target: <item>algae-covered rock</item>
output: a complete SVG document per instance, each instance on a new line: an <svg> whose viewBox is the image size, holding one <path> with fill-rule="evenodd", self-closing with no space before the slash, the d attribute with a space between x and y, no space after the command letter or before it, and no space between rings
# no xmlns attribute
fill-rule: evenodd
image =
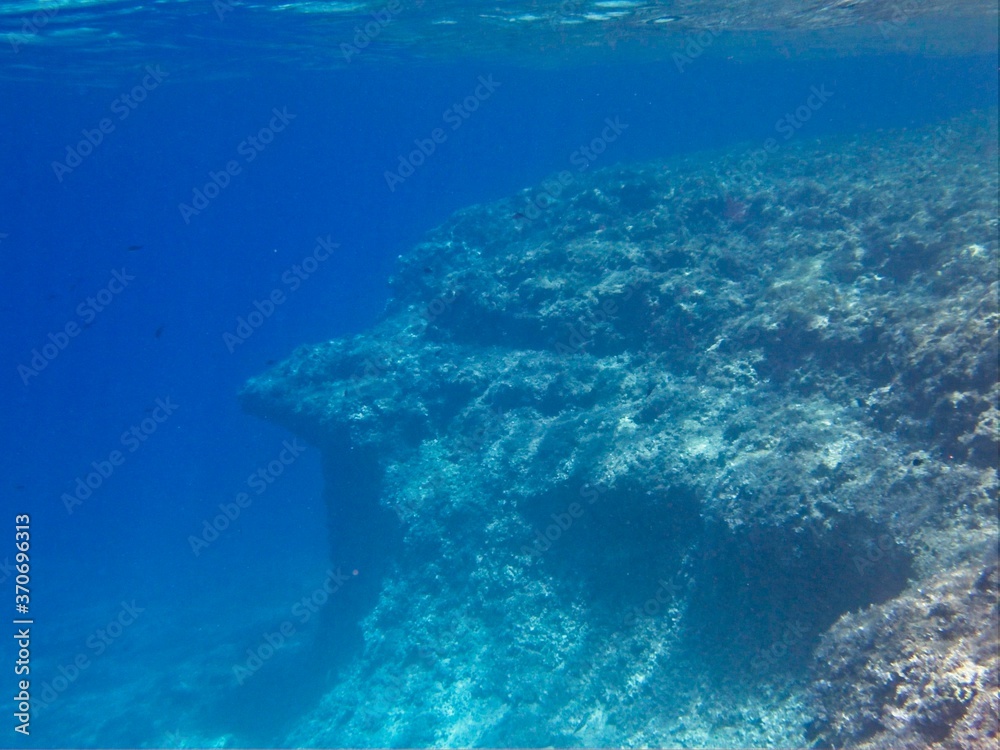
<svg viewBox="0 0 1000 750"><path fill-rule="evenodd" d="M739 150L555 178L506 200L461 211L400 260L386 312L370 333L304 348L245 387L244 408L293 429L324 451L333 563L360 572L329 625L339 682L289 742L319 745L764 745L804 743L817 702L807 685L835 679L833 663L809 670L813 648L847 613L893 602L945 570L968 571L997 532L997 195L995 114L974 114L930 130L787 144L760 164ZM830 737L857 737L839 725Z"/></svg>
<svg viewBox="0 0 1000 750"><path fill-rule="evenodd" d="M951 569L936 576L888 603L843 616L825 636L817 654L817 681L809 688L816 714L810 730L826 744L870 749L948 747L995 748L1000 741L1000 659L998 655L998 569L995 557L981 569Z"/></svg>

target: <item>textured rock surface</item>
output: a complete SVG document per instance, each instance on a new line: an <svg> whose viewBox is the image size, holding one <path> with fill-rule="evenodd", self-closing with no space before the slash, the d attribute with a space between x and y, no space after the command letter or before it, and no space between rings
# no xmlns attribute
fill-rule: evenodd
<svg viewBox="0 0 1000 750"><path fill-rule="evenodd" d="M819 678L811 688L816 714L812 729L826 743L875 749L943 747L994 748L1000 744L1000 675L998 671L998 567L995 559L977 573L974 569L950 570L932 578L918 589L882 605L844 616L824 638L817 654Z"/></svg>
<svg viewBox="0 0 1000 750"><path fill-rule="evenodd" d="M290 742L325 745L768 745L806 743L806 726L824 699L807 688L831 677L808 669L813 648L836 649L846 613L906 596L947 568L959 577L997 536L997 207L995 115L975 114L937 129L816 143L792 142L754 165L747 150L570 176L495 204L464 209L400 261L392 301L374 331L306 348L248 384L241 397L247 410L282 423L325 451L333 562L361 572L330 629L342 667L338 684ZM815 737L861 738L846 727L812 723ZM845 641L853 664L867 656Z"/></svg>

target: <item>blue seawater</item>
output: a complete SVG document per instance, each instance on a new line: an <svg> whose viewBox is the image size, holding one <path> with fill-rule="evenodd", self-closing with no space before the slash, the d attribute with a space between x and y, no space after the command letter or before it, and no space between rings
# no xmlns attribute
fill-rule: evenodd
<svg viewBox="0 0 1000 750"><path fill-rule="evenodd" d="M359 638L329 647L325 612L360 571L338 568L332 556L323 478L351 468L352 452L320 451L309 437L244 412L237 397L246 382L289 357L297 347L366 334L377 323L393 293L387 282L414 247L458 210L501 200L567 171L579 182L601 170L784 143L839 144L846 139L915 132L997 106L996 6L970 1L939 12L917 3L796 4L585 2L326 2L19 0L0 7L0 257L4 451L0 451L3 645L3 747L229 747L364 743L364 720L334 711L337 684L367 684L360 657L378 641L378 625L359 626L375 603L348 612ZM370 712L371 744L465 745L524 741L545 745L639 744L774 745L805 740L809 710L774 694L772 718L712 718L685 730L668 707L617 731L580 706L538 716L531 733L499 723L482 706L501 712L519 698L498 694L445 713L384 697L374 690L359 703ZM738 224L750 208L733 197L720 210ZM633 727L663 720L673 733L639 735ZM469 636L468 660L484 659L482 636ZM465 730L480 723L495 730L480 736ZM469 570L448 568L439 575L469 576ZM398 657L407 670L424 657Z"/></svg>

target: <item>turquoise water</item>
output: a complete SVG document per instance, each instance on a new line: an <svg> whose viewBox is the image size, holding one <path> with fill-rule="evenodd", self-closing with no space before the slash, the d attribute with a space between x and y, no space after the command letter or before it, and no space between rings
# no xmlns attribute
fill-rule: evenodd
<svg viewBox="0 0 1000 750"><path fill-rule="evenodd" d="M31 619L29 645L4 647L5 695L29 679L30 712L7 709L4 747L485 746L797 746L835 736L814 733L814 652L842 616L895 600L945 571L975 567L995 534L995 426L988 420L995 330L996 4L725 2L308 2L25 0L0 7L0 154L0 258L4 391L2 590L14 635ZM615 499L606 516L570 511L579 487ZM911 467L896 481L846 489L837 472L892 477L891 462ZM17 589L17 526L28 526L28 593ZM800 536L820 527L818 552L799 549ZM815 463L767 463L815 450ZM891 560L869 574L864 561Z"/></svg>

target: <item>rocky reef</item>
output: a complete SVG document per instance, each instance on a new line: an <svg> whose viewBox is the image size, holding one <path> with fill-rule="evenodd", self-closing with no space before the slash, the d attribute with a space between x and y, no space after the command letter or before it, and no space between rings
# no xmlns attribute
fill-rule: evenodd
<svg viewBox="0 0 1000 750"><path fill-rule="evenodd" d="M327 658L340 669L335 686L288 742L316 746L769 746L972 742L996 736L996 581L983 557L997 542L998 362L996 112L971 114L934 128L747 148L595 172L565 172L509 199L460 211L399 261L391 300L376 327L360 336L308 346L247 384L240 397L247 411L286 426L323 450L333 564L358 572L325 625Z"/></svg>

